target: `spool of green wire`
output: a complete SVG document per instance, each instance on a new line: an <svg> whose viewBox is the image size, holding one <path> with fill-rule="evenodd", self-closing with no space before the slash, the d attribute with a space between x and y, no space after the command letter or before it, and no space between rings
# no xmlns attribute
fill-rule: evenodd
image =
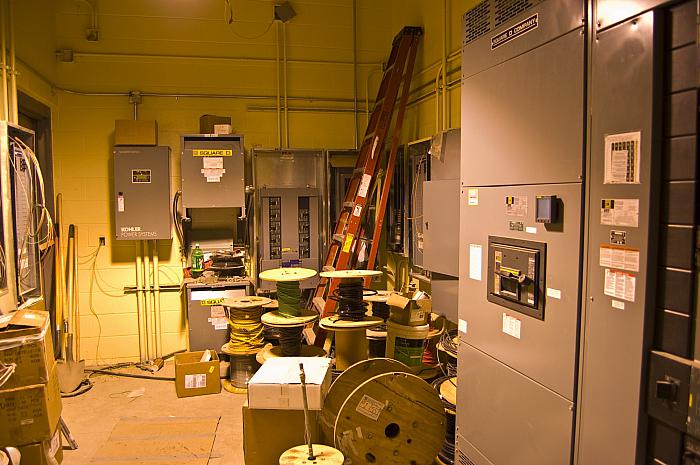
<svg viewBox="0 0 700 465"><path fill-rule="evenodd" d="M300 305L301 293L299 281L279 281L276 283L277 287L277 294L279 307L278 310L283 316L294 317L301 315L301 309Z"/></svg>

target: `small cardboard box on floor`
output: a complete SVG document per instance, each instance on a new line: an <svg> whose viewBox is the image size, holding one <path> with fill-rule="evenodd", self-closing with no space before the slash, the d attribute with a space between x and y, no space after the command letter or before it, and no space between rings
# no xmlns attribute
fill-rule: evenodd
<svg viewBox="0 0 700 465"><path fill-rule="evenodd" d="M386 304L390 306L390 320L398 324L406 326L421 326L428 323L432 308L432 302L429 296L418 290L415 294L406 296L399 294L391 294L388 299Z"/></svg>
<svg viewBox="0 0 700 465"><path fill-rule="evenodd" d="M206 351L200 351L180 353L175 355L175 385L178 398L211 394L217 394L221 392L220 371L220 362L215 350L210 350L211 359L207 361L200 361Z"/></svg>
<svg viewBox="0 0 700 465"><path fill-rule="evenodd" d="M248 385L248 404L251 409L270 409L303 410L303 398L300 377L300 369L299 364L303 363L305 374L309 410L321 410L325 396L330 388L331 378L330 359L323 357L281 357L267 360L251 379Z"/></svg>
<svg viewBox="0 0 700 465"><path fill-rule="evenodd" d="M38 384L44 384L48 382L51 371L55 363L51 333L49 329L50 321L49 312L24 309L0 317L0 362L6 365L15 364L14 372L0 388L7 389Z"/></svg>

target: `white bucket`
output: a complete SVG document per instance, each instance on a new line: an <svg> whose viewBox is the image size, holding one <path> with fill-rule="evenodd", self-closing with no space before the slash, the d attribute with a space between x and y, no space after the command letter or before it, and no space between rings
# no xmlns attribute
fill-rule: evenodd
<svg viewBox="0 0 700 465"><path fill-rule="evenodd" d="M405 364L414 371L419 371L422 367L422 360L425 340L429 334L430 326L427 324L419 326L409 326L401 325L391 321L387 321L387 334L386 357L394 359Z"/></svg>

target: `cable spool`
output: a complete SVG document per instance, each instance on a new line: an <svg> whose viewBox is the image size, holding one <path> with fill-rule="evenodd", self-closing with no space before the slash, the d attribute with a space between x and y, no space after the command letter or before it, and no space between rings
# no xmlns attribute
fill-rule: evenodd
<svg viewBox="0 0 700 465"><path fill-rule="evenodd" d="M321 424L327 442L335 445L351 463L375 463L383 465L400 464L431 465L444 442L446 421L443 404L436 391L427 383L415 375L408 373L409 369L399 362L387 359L370 359L351 366L334 381L324 402Z"/></svg>
<svg viewBox="0 0 700 465"><path fill-rule="evenodd" d="M320 322L320 328L335 332L336 369L343 370L359 361L367 359L368 355L368 343L365 330L382 324L383 320L377 317L365 315L366 304L363 300L364 293L362 287L362 278L381 275L381 271L363 270L341 270L343 271L322 272L321 277L333 279L350 280L351 286L345 287L335 296L329 296L332 300L338 300L338 311L336 315L324 318ZM339 288L343 285L342 280Z"/></svg>
<svg viewBox="0 0 700 465"><path fill-rule="evenodd" d="M386 323L376 327L366 330L366 334L369 346L369 358L384 358L386 354L387 330ZM381 290L374 293L369 293L365 292L364 300L371 303L371 311L373 316L383 319L385 323L390 315L390 308L387 302L390 295L394 293L393 291Z"/></svg>
<svg viewBox="0 0 700 465"><path fill-rule="evenodd" d="M265 306L273 309L265 314L260 318L264 325L275 328L279 338L280 346L270 348L260 355L263 361L271 357L290 356L325 356L323 349L312 346L302 346L302 332L305 326L317 320L319 314L312 310L303 309L301 305L300 281L316 276L316 271L302 268L281 268L264 271L259 276L263 280L276 282L278 300Z"/></svg>
<svg viewBox="0 0 700 465"><path fill-rule="evenodd" d="M432 384L433 388L438 392L444 406L446 417L446 434L442 449L438 452L438 459L443 463L447 465L454 465L455 449L456 421L456 399L457 377L443 377L435 380Z"/></svg>
<svg viewBox="0 0 700 465"><path fill-rule="evenodd" d="M264 340L262 335L263 329L261 318L263 311L263 305L270 304L270 299L256 296L246 296L237 298L225 299L222 303L229 323L230 331L230 341L222 346L221 351L229 356L230 363L229 368L229 379L224 381L223 386L227 391L236 393L245 392L248 382L258 369L260 365L256 360L256 354L264 347Z"/></svg>
<svg viewBox="0 0 700 465"><path fill-rule="evenodd" d="M335 448L324 445L314 444L313 447L315 454L314 459L309 459L307 451L307 446L300 446L294 447L284 452L279 461L279 465L311 465L315 464L322 465L343 465L345 459L342 453Z"/></svg>

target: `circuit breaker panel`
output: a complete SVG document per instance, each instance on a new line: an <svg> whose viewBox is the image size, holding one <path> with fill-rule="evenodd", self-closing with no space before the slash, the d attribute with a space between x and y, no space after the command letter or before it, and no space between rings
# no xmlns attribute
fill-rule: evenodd
<svg viewBox="0 0 700 465"><path fill-rule="evenodd" d="M170 147L122 146L114 148L114 197L115 235L117 240L148 240L171 239L170 154Z"/></svg>
<svg viewBox="0 0 700 465"><path fill-rule="evenodd" d="M255 230L258 273L269 269L291 267L299 267L320 270L322 257L328 232L329 218L329 204L321 200L327 197L328 182L325 152L319 150L297 149L254 149L252 153L253 169L256 188ZM316 287L318 277L302 281L301 286L304 289ZM274 290L274 283L260 280L257 287L262 290Z"/></svg>

